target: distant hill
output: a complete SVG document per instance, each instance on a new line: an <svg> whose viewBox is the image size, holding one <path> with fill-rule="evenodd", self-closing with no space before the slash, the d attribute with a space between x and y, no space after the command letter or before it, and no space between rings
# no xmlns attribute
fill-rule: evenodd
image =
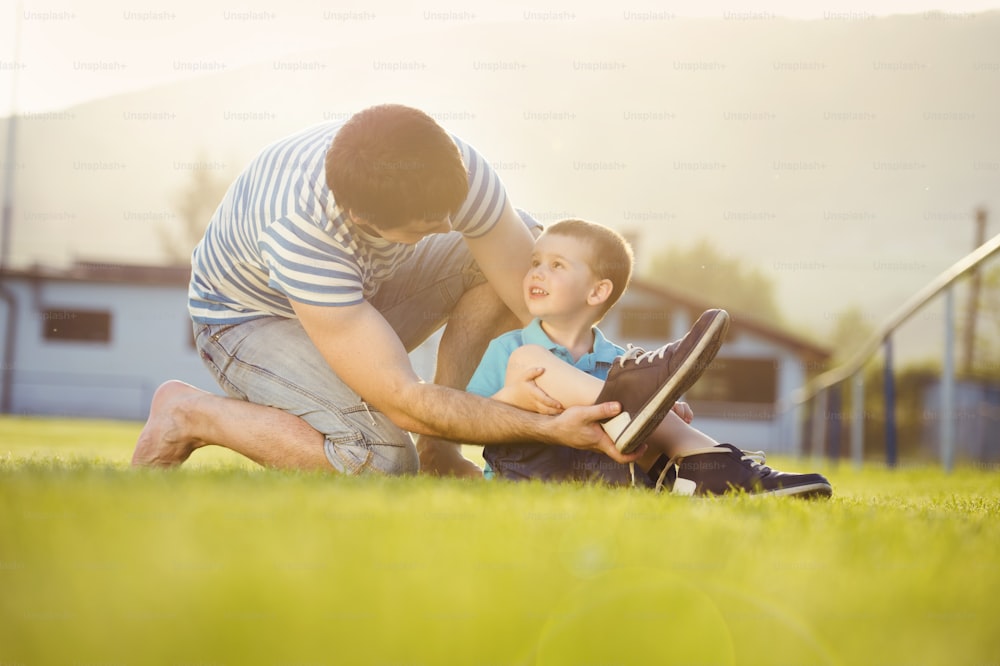
<svg viewBox="0 0 1000 666"><path fill-rule="evenodd" d="M309 52L240 69L213 71L194 79L21 119L16 164L17 193L12 259L15 265L83 259L155 263L163 260L155 227L177 223L174 201L194 168L209 168L232 176L266 143L309 124L343 117L374 102L397 101L422 107L474 145L497 166L516 204L547 220L575 214L638 233L640 262L670 243L690 244L701 237L759 267L777 282L782 308L802 327L823 332L842 308L857 302L875 321L972 248L972 209L981 204L1000 216L1000 12L958 18L923 14L864 20L699 20L650 15L608 26L596 21L443 22L438 33L364 40L363 45ZM427 43L451 45L447 56Z"/></svg>

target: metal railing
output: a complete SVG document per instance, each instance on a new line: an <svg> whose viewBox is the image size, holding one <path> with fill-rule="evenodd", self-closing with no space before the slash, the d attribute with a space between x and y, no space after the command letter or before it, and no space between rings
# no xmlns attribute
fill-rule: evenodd
<svg viewBox="0 0 1000 666"><path fill-rule="evenodd" d="M797 415L803 406L812 404L812 438L814 450L826 450L827 414L840 412L840 384L852 379L851 430L852 458L856 466L862 463L864 447L863 413L864 409L864 367L881 346L884 360L885 434L886 463L893 467L897 461L897 432L895 416L895 384L893 372L893 335L898 328L923 308L936 296L944 291L944 353L941 383L941 409L939 425L941 463L945 470L952 470L955 454L955 348L954 283L1000 250L1000 233L942 273L902 305L865 341L854 355L841 365L814 378L792 396L790 409ZM839 443L839 420L831 419L830 425Z"/></svg>

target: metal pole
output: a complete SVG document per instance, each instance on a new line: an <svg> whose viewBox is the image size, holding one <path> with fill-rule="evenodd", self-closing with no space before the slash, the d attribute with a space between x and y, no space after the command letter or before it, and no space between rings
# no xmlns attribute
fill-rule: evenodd
<svg viewBox="0 0 1000 666"><path fill-rule="evenodd" d="M971 374L974 366L975 340L982 279L981 272L977 266L970 272L970 285L964 336L962 368L966 374ZM985 208L978 208L976 212L976 226L973 250L981 246L985 241L985 235L987 215Z"/></svg>
<svg viewBox="0 0 1000 666"><path fill-rule="evenodd" d="M885 438L886 462L889 467L895 467L897 462L897 433L895 407L895 388L893 366L893 346L891 334L885 338L883 343L884 357L884 389L885 411Z"/></svg>
<svg viewBox="0 0 1000 666"><path fill-rule="evenodd" d="M822 455L826 448L825 441L826 437L827 399L827 391L825 388L815 397L813 414L812 433L812 440L810 448L811 457L815 458Z"/></svg>
<svg viewBox="0 0 1000 666"><path fill-rule="evenodd" d="M7 137L4 168L4 187L2 209L0 213L0 274L7 268L10 253L10 241L14 200L14 177L17 166L16 161L16 145L18 111L17 107L18 73L20 68L21 32L22 3L18 2L16 6L16 13L14 29L15 37L14 41L13 66L11 73L11 91L10 114L7 121Z"/></svg>
<svg viewBox="0 0 1000 666"><path fill-rule="evenodd" d="M13 67L11 73L11 92L9 116L7 122L7 139L3 169L3 197L0 209L0 297L6 305L5 319L6 323L0 361L0 413L8 413L12 412L15 350L15 337L17 329L18 306L15 295L3 285L2 278L7 269L10 255L11 231L14 206L14 194L15 172L17 168L16 155L16 146L18 111L17 95L18 91L18 73L21 66L20 58L23 3L19 1L16 5L14 36Z"/></svg>
<svg viewBox="0 0 1000 666"><path fill-rule="evenodd" d="M964 257L914 295L891 315L860 347L847 362L812 379L801 389L793 393L793 401L806 402L820 390L845 380L862 368L884 343L885 339L918 312L933 298L958 279L981 264L986 259L1000 252L1000 234L997 234L975 251Z"/></svg>
<svg viewBox="0 0 1000 666"><path fill-rule="evenodd" d="M795 454L797 446L796 440L798 439L796 431L800 410L797 404L790 404L784 401L779 401L776 408L778 410L779 418L776 435L780 450L786 453Z"/></svg>
<svg viewBox="0 0 1000 666"><path fill-rule="evenodd" d="M830 387L829 406L829 445L827 448L827 457L834 461L839 461L841 453L842 413L842 388L840 384Z"/></svg>
<svg viewBox="0 0 1000 666"><path fill-rule="evenodd" d="M857 372L854 377L854 384L852 390L852 420L851 447L853 463L856 468L860 468L863 462L864 432L864 374L862 369Z"/></svg>
<svg viewBox="0 0 1000 666"><path fill-rule="evenodd" d="M955 430L954 400L955 392L955 372L954 287L949 287L945 292L945 304L944 357L941 381L941 399L939 429L940 435L940 449L941 463L946 472L950 472L953 467L954 458Z"/></svg>

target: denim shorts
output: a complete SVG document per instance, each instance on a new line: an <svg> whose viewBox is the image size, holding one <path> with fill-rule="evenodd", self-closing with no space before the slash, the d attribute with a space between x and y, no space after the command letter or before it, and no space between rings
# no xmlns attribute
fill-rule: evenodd
<svg viewBox="0 0 1000 666"><path fill-rule="evenodd" d="M280 409L300 417L325 436L325 455L336 471L347 474L377 473L410 474L418 472L418 457L411 436L365 402L335 374L296 319L263 317L233 325L195 324L195 339L202 359L228 396ZM486 280L458 232L428 236L389 281L383 283L369 302L385 317L409 352L444 324L463 293ZM364 341L358 341L356 348L342 350L348 354L366 354Z"/></svg>

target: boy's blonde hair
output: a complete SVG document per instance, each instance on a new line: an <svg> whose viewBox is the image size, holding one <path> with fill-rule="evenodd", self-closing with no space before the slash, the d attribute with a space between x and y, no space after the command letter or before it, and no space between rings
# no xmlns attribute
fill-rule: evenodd
<svg viewBox="0 0 1000 666"><path fill-rule="evenodd" d="M600 279L608 279L612 284L612 291L599 313L598 322L622 296L630 281L634 264L634 253L628 241L619 233L607 227L591 222L579 219L564 219L546 227L544 235L556 234L577 239L589 244L592 249L592 255L588 264L595 275Z"/></svg>

